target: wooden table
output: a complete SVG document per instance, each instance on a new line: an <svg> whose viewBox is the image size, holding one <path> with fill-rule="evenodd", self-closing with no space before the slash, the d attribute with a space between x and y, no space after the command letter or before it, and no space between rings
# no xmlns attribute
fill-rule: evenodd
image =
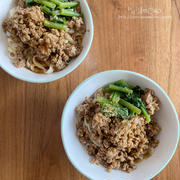
<svg viewBox="0 0 180 180"><path fill-rule="evenodd" d="M168 94L174 103L179 115L180 115L180 35L180 1L176 0L150 0L140 0L136 1L128 0L88 0L93 15L95 31L94 40L90 51L85 61L73 72L64 78L48 84L32 84L17 80L10 76L0 69L0 180L86 180L70 163L66 156L61 142L60 131L61 114L65 103L68 97L76 86L85 79L95 73L106 70L115 69L122 69L134 71L144 74L151 78L161 85ZM170 164L153 180L179 180L180 176L180 144Z"/></svg>

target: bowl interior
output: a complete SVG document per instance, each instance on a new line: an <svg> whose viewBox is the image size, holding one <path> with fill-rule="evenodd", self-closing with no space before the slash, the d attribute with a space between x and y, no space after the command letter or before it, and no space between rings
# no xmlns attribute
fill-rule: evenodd
<svg viewBox="0 0 180 180"><path fill-rule="evenodd" d="M30 71L25 68L16 68L11 62L11 61L8 56L7 47L7 39L2 29L2 23L5 17L7 17L8 12L14 5L12 0L1 1L0 12L0 66L6 71L13 76L19 79L32 82L40 82L38 83L52 81L60 78L66 75L75 69L85 58L88 52L92 42L93 36L93 26L92 17L86 1L82 0L78 0L81 2L81 9L84 15L84 19L86 24L87 31L85 34L83 41L83 49L81 53L78 57L71 61L71 63L63 70L62 71L50 74L37 74Z"/></svg>
<svg viewBox="0 0 180 180"><path fill-rule="evenodd" d="M177 114L170 100L164 91L156 83L149 79L139 74L127 71L106 71L93 76L83 82L72 94L68 100L64 109L62 117L61 130L62 138L65 150L69 158L72 163L79 171L90 179L101 180L131 180L146 180L151 178L161 171L167 164L173 155L175 151L178 142L179 134L179 127ZM75 107L82 103L82 102L86 96L90 96L99 88L109 83L119 80L120 79L125 79L130 83L134 85L138 85L144 88L149 88L154 90L157 97L161 100L160 111L155 115L162 129L158 137L160 143L151 157L145 159L137 165L137 169L130 173L129 174L118 170L114 170L110 173L107 173L105 169L101 166L94 165L89 162L90 158L86 151L80 143L76 135L76 129L75 124L77 120L75 113Z"/></svg>

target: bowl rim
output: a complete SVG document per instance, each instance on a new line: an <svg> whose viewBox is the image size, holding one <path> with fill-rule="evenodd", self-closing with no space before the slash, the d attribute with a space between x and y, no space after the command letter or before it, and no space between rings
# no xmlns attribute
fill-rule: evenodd
<svg viewBox="0 0 180 180"><path fill-rule="evenodd" d="M142 77L144 79L149 81L158 87L162 92L165 96L169 102L172 108L176 118L178 129L178 135L177 139L176 144L170 157L163 166L152 175L148 180L150 180L153 178L163 170L167 165L170 161L174 155L176 151L178 145L180 133L179 126L179 120L177 112L174 105L171 100L170 98L162 87L154 81L148 77L139 73L131 71L125 70L107 70L109 71L105 71L97 73L89 77L79 84L73 91L66 102L66 104L65 104L61 118L61 123L60 128L62 143L66 154L68 158L71 163L75 168L76 169L83 175L89 179L93 179L79 169L78 168L74 162L72 162L70 156L67 152L67 150L65 146L64 145L65 140L64 135L64 131L62 127L63 127L65 113L66 109L68 106L71 100L71 99L74 95L77 90L81 87L88 81L91 79L92 79L99 75L107 73L116 72L127 73L138 76Z"/></svg>
<svg viewBox="0 0 180 180"><path fill-rule="evenodd" d="M94 28L92 15L88 4L86 0L84 2L84 4L87 10L87 14L88 14L90 20L89 22L90 28L88 29L90 29L89 33L90 33L89 35L90 39L87 46L86 50L84 51L80 60L76 63L67 71L62 74L58 75L55 76L48 79L43 79L45 80L40 79L36 79L31 77L26 77L26 78L22 76L20 76L13 72L7 68L5 67L7 66L2 66L0 63L0 68L1 68L10 75L16 78L17 79L28 82L33 83L45 83L52 82L56 80L60 79L69 74L77 68L85 59L91 47L93 39L94 33Z"/></svg>

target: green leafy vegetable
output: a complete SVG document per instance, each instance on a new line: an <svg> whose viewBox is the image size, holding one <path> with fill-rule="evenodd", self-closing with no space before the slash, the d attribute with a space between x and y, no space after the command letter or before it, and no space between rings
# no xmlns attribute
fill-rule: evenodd
<svg viewBox="0 0 180 180"><path fill-rule="evenodd" d="M67 28L67 26L63 24L56 23L49 21L45 20L44 22L44 26L51 28L59 29L62 30L66 30Z"/></svg>
<svg viewBox="0 0 180 180"><path fill-rule="evenodd" d="M124 80L123 79L118 81L113 84L111 84L102 89L104 94L108 92L110 95L108 99L102 97L98 97L98 101L103 105L102 113L109 117L111 116L112 117L126 117L126 119L131 117L135 115L133 114L139 114L143 113L148 123L151 121L150 116L147 111L145 106L145 102L140 98L145 94L144 92L139 86L135 86L135 87L129 84ZM124 114L122 115L120 116L120 113L121 115L123 111ZM121 109L124 108L126 109Z"/></svg>
<svg viewBox="0 0 180 180"><path fill-rule="evenodd" d="M122 92L132 94L133 92L134 91L126 87L120 87L116 85L112 84L110 84L109 87L112 91L113 90Z"/></svg>
<svg viewBox="0 0 180 180"><path fill-rule="evenodd" d="M60 14L60 15L72 17L74 16L75 17L82 17L82 14L81 14L77 12L71 11L73 10L65 9L61 9Z"/></svg>
<svg viewBox="0 0 180 180"><path fill-rule="evenodd" d="M122 87L126 87L130 89L133 89L133 86L128 84L123 78L122 80L120 80L114 83L116 85Z"/></svg>
<svg viewBox="0 0 180 180"><path fill-rule="evenodd" d="M48 7L44 6L40 6L41 11L48 15L51 15L52 13L52 12Z"/></svg>
<svg viewBox="0 0 180 180"><path fill-rule="evenodd" d="M50 19L51 23L52 22L63 24L67 24L65 19L57 16L51 16Z"/></svg>
<svg viewBox="0 0 180 180"><path fill-rule="evenodd" d="M144 90L143 90L138 86L134 87L133 90L134 94L140 98L141 98L141 96L145 94Z"/></svg>
<svg viewBox="0 0 180 180"><path fill-rule="evenodd" d="M78 3L80 2L75 1L72 1L68 2L59 2L60 9L61 8L69 8L74 7L80 4Z"/></svg>
<svg viewBox="0 0 180 180"><path fill-rule="evenodd" d="M149 123L151 120L150 116L147 111L142 105L141 108L141 109L145 117L147 122Z"/></svg>
<svg viewBox="0 0 180 180"><path fill-rule="evenodd" d="M138 108L132 104L122 99L120 99L119 103L124 106L126 107L137 114L141 114L141 109Z"/></svg>
<svg viewBox="0 0 180 180"><path fill-rule="evenodd" d="M134 115L134 113L133 112L129 112L129 110L127 108L123 107L120 105L116 103L115 105L112 101L111 101L103 97L99 96L97 98L97 102L98 102L102 105L102 109L101 109L103 114L107 117L109 118L112 117L117 117L125 119L128 119ZM113 97L114 98L116 97L117 98L119 97L117 96L116 95L115 93L115 97Z"/></svg>
<svg viewBox="0 0 180 180"><path fill-rule="evenodd" d="M118 106L110 104L103 104L102 107L102 112L104 115L105 116L109 118L112 117L120 117L118 118L122 117L124 119L129 119L129 113L127 108L125 108Z"/></svg>
<svg viewBox="0 0 180 180"><path fill-rule="evenodd" d="M110 103L112 102L107 99L101 96L97 96L97 97L96 101L102 104L112 104Z"/></svg>
<svg viewBox="0 0 180 180"><path fill-rule="evenodd" d="M59 16L60 14L60 10L54 10L53 12L52 10L52 15L55 16Z"/></svg>
<svg viewBox="0 0 180 180"><path fill-rule="evenodd" d="M34 1L35 0L26 0L26 5L27 7L31 7Z"/></svg>
<svg viewBox="0 0 180 180"><path fill-rule="evenodd" d="M117 104L119 102L120 99L120 93L119 92L112 92L111 96L110 96L110 98L113 104ZM111 97L112 96L112 97Z"/></svg>
<svg viewBox="0 0 180 180"><path fill-rule="evenodd" d="M143 100L141 98L142 95L144 95L144 91L138 86L137 85L134 89L133 87L133 94L126 94L123 98L130 103L137 107L141 109L148 123L151 121L149 120L151 120L149 115L144 104Z"/></svg>
<svg viewBox="0 0 180 180"><path fill-rule="evenodd" d="M78 1L74 1L62 0L49 0L59 6L61 8L69 8L74 7L80 4Z"/></svg>
<svg viewBox="0 0 180 180"><path fill-rule="evenodd" d="M60 3L60 0L49 0L52 2L56 4L57 5L61 4Z"/></svg>
<svg viewBox="0 0 180 180"><path fill-rule="evenodd" d="M112 91L109 87L105 87L104 89L103 87L103 92L104 94Z"/></svg>
<svg viewBox="0 0 180 180"><path fill-rule="evenodd" d="M52 2L50 2L46 0L35 0L33 1L39 4L45 5L47 7L54 9L56 6L57 5Z"/></svg>
<svg viewBox="0 0 180 180"><path fill-rule="evenodd" d="M141 98L140 98L134 94L130 94L126 95L123 99L124 99L129 102L136 106L136 107L140 107L142 103L142 102Z"/></svg>

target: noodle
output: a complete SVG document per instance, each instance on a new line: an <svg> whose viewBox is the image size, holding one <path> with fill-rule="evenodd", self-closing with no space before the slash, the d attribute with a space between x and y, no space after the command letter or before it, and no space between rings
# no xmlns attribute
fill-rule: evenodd
<svg viewBox="0 0 180 180"><path fill-rule="evenodd" d="M34 71L34 65L33 65L31 60L30 59L29 57L26 62L26 64L27 68L31 70L32 71Z"/></svg>
<svg viewBox="0 0 180 180"><path fill-rule="evenodd" d="M43 73L49 74L54 72L54 70L51 64L49 68L46 72Z"/></svg>
<svg viewBox="0 0 180 180"><path fill-rule="evenodd" d="M46 62L38 61L38 57L36 56L32 57L30 56L28 57L27 58L26 63L26 67L32 71L34 72L41 73L49 74L54 72L54 70L53 66L50 62ZM15 43L9 36L8 41L8 53L9 57L13 60L17 58L16 54L17 48L18 48L20 43Z"/></svg>
<svg viewBox="0 0 180 180"><path fill-rule="evenodd" d="M34 56L36 57L32 57L34 58L32 59L35 67L37 67L45 72L46 70L47 69L43 66L44 65L40 63L35 59L38 57Z"/></svg>
<svg viewBox="0 0 180 180"><path fill-rule="evenodd" d="M69 41L71 44L75 44L75 42L72 38L68 33L65 33L65 39Z"/></svg>

